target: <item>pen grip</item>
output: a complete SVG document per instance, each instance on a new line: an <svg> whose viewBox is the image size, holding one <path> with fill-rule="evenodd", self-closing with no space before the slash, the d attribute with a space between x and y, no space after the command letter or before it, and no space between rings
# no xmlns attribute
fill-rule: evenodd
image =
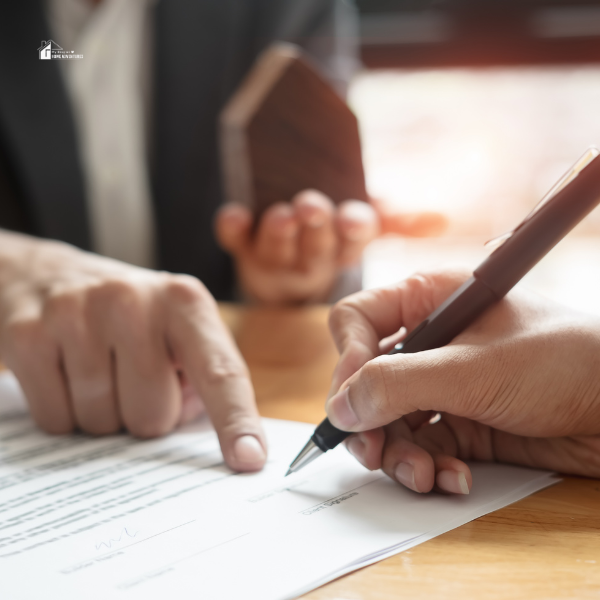
<svg viewBox="0 0 600 600"><path fill-rule="evenodd" d="M328 418L325 418L316 429L311 439L324 453L334 448L346 439L352 433L344 431L341 431L331 424Z"/></svg>

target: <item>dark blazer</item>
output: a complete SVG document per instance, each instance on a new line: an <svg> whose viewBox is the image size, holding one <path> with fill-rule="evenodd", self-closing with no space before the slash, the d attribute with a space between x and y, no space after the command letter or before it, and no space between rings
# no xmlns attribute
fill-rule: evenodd
<svg viewBox="0 0 600 600"><path fill-rule="evenodd" d="M151 133L152 158L150 172L157 233L158 268L192 274L200 278L218 299L231 299L234 287L232 263L218 247L212 231L212 220L222 198L217 146L217 115L252 64L258 53L273 40L284 40L303 45L317 60L326 75L342 88L353 51L352 8L345 0L162 0L155 7L153 45L153 106ZM86 207L84 177L79 156L74 121L57 61L39 61L37 50L41 41L51 38L42 0L21 0L0 4L0 227L67 242L84 249L91 249L90 228Z"/></svg>

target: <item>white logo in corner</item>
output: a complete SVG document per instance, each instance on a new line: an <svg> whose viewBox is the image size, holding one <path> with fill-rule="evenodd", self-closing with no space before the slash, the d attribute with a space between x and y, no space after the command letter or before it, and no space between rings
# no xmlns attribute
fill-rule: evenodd
<svg viewBox="0 0 600 600"><path fill-rule="evenodd" d="M69 51L65 50L52 40L42 41L42 45L38 49L40 60L67 59L83 59L83 54L75 54L73 50Z"/></svg>

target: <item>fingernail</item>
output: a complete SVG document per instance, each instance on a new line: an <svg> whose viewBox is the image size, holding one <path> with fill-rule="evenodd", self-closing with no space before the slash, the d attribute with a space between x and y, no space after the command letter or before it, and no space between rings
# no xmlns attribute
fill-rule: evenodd
<svg viewBox="0 0 600 600"><path fill-rule="evenodd" d="M359 420L352 408L349 399L349 389L347 386L345 389L338 392L327 401L326 406L326 412L331 420L333 417L334 424L344 430L350 431L355 426L359 424Z"/></svg>
<svg viewBox="0 0 600 600"><path fill-rule="evenodd" d="M416 486L415 477L414 466L408 463L404 462L399 464L396 468L394 473L397 480L399 482L415 492L419 492Z"/></svg>
<svg viewBox="0 0 600 600"><path fill-rule="evenodd" d="M353 436L347 441L346 445L348 450L360 464L366 467L364 460L365 449L366 449L364 442L357 436Z"/></svg>
<svg viewBox="0 0 600 600"><path fill-rule="evenodd" d="M438 473L436 477L436 482L439 487L445 491L452 493L467 495L469 494L469 489L465 474L462 472L450 470L443 470Z"/></svg>
<svg viewBox="0 0 600 600"><path fill-rule="evenodd" d="M236 440L234 447L234 454L237 461L241 463L250 465L261 464L266 460L266 455L264 450L257 438L251 435L244 435Z"/></svg>

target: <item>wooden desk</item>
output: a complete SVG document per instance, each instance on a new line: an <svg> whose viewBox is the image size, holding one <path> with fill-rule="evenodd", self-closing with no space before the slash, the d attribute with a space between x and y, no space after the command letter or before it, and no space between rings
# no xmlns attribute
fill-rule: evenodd
<svg viewBox="0 0 600 600"><path fill-rule="evenodd" d="M562 483L400 554L337 580L306 595L306 600L378 600L399 598L500 599L600 598L600 481L568 477ZM261 413L265 416L317 423L324 416L323 405L337 354L326 330L327 309L323 307L288 310L242 309L225 304L222 314L231 327L250 368Z"/></svg>

